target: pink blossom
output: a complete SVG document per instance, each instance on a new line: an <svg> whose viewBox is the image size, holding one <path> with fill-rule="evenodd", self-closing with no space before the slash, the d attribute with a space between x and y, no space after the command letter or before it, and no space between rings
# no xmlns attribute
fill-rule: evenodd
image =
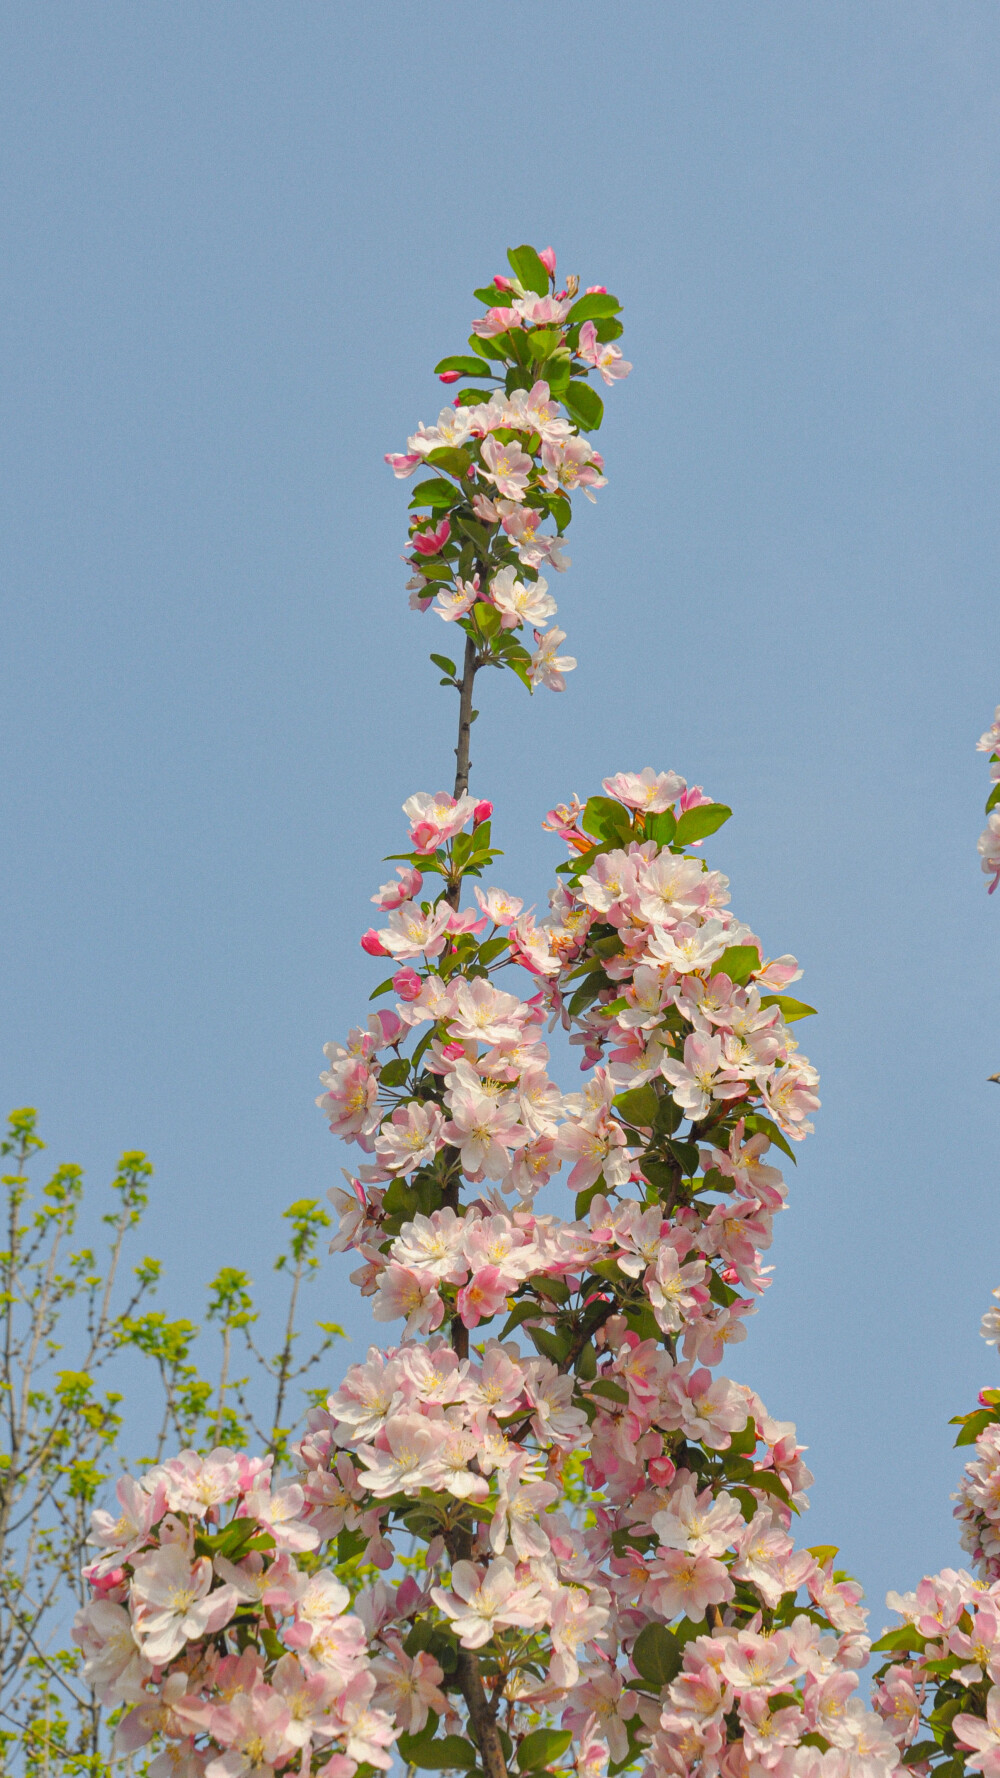
<svg viewBox="0 0 1000 1778"><path fill-rule="evenodd" d="M411 1101L405 1105L396 1107L388 1121L383 1124L374 1144L375 1151L392 1171L404 1175L432 1162L442 1140L443 1116L438 1106Z"/></svg>
<svg viewBox="0 0 1000 1778"><path fill-rule="evenodd" d="M423 885L423 877L418 869L408 866L397 866L398 882L386 882L370 899L385 912L398 908L405 901L416 899Z"/></svg>
<svg viewBox="0 0 1000 1778"><path fill-rule="evenodd" d="M404 479L410 476L423 460L421 453L400 454L396 453L389 453L385 455L385 460L392 468L397 479Z"/></svg>
<svg viewBox="0 0 1000 1778"><path fill-rule="evenodd" d="M575 657L558 655L559 645L566 640L566 633L557 627L542 634L537 629L534 634L537 647L531 658L528 674L532 689L541 684L557 692L565 689L565 673L575 669L577 663Z"/></svg>
<svg viewBox="0 0 1000 1778"><path fill-rule="evenodd" d="M491 338L500 333L522 327L522 317L516 308L492 307L487 310L486 315L472 321L472 331L482 338Z"/></svg>
<svg viewBox="0 0 1000 1778"><path fill-rule="evenodd" d="M475 1328L481 1320L490 1318L504 1308L510 1284L496 1266L486 1266L476 1272L468 1284L458 1292L457 1305L460 1318L466 1327Z"/></svg>
<svg viewBox="0 0 1000 1778"><path fill-rule="evenodd" d="M135 1562L132 1586L135 1634L142 1654L155 1665L162 1665L179 1653L186 1643L218 1630L231 1619L238 1602L234 1587L223 1586L211 1592L213 1573L211 1560L204 1556L191 1561L183 1548L175 1543L139 1556Z"/></svg>
<svg viewBox="0 0 1000 1778"><path fill-rule="evenodd" d="M647 1608L668 1619L684 1614L694 1620L702 1619L709 1604L721 1604L733 1596L734 1589L725 1565L716 1559L707 1555L668 1549L659 1553L650 1569L650 1578L643 1593L643 1601Z"/></svg>
<svg viewBox="0 0 1000 1778"><path fill-rule="evenodd" d="M450 520L447 515L442 518L437 526L423 531L418 530L413 533L411 539L412 545L420 555L427 556L437 555L450 538L451 532Z"/></svg>
<svg viewBox="0 0 1000 1778"><path fill-rule="evenodd" d="M481 451L486 479L494 483L499 493L509 499L521 502L533 467L533 460L514 443L504 444L491 435L484 440Z"/></svg>
<svg viewBox="0 0 1000 1778"><path fill-rule="evenodd" d="M670 808L685 789L685 780L673 772L656 773L652 767L648 766L638 773L621 772L603 780L603 788L606 794L629 807L645 813L658 813Z"/></svg>
<svg viewBox="0 0 1000 1778"><path fill-rule="evenodd" d="M442 1323L444 1308L432 1273L413 1270L391 1261L381 1272L372 1310L374 1319L382 1321L406 1317L405 1335L430 1332Z"/></svg>
<svg viewBox="0 0 1000 1778"><path fill-rule="evenodd" d="M485 1571L468 1561L459 1561L453 1566L450 1591L440 1587L431 1588L431 1596L440 1609L451 1619L462 1647L480 1648L491 1639L496 1629L508 1626L532 1627L543 1621L548 1609L535 1584L518 1585L515 1568L503 1558L492 1561Z"/></svg>
<svg viewBox="0 0 1000 1778"><path fill-rule="evenodd" d="M617 379L626 377L634 366L624 359L622 353L613 343L600 344L597 339L595 323L587 319L581 326L579 339L578 354L586 363L599 370L606 385L610 385Z"/></svg>
<svg viewBox="0 0 1000 1778"><path fill-rule="evenodd" d="M403 803L403 810L413 831L419 829L422 834L431 833L430 843L420 845L417 849L428 852L445 843L460 831L474 814L476 803L474 798L466 794L457 800L443 791L434 795L426 793L414 793Z"/></svg>

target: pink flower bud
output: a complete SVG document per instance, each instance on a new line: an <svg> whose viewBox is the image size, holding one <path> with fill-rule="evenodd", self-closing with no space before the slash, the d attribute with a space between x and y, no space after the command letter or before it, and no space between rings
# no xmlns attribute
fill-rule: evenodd
<svg viewBox="0 0 1000 1778"><path fill-rule="evenodd" d="M676 1474L676 1467L669 1457L664 1456L659 1458L652 1459L648 1464L648 1474L656 1487L666 1487L673 1481Z"/></svg>
<svg viewBox="0 0 1000 1778"><path fill-rule="evenodd" d="M422 986L421 977L411 968L404 966L392 979L394 989L399 998L408 1002L415 1000L420 994Z"/></svg>
<svg viewBox="0 0 1000 1778"><path fill-rule="evenodd" d="M480 801L475 808L473 818L473 825L474 829L490 819L492 815L494 806L490 801Z"/></svg>
<svg viewBox="0 0 1000 1778"><path fill-rule="evenodd" d="M553 280L555 279L556 261L556 254L554 249L550 246L539 252L539 258Z"/></svg>
<svg viewBox="0 0 1000 1778"><path fill-rule="evenodd" d="M415 825L411 831L411 838L415 851L419 853L428 854L435 851L439 836L439 829L431 823L421 822Z"/></svg>
<svg viewBox="0 0 1000 1778"><path fill-rule="evenodd" d="M586 288L586 294L607 294L606 286L590 286Z"/></svg>
<svg viewBox="0 0 1000 1778"><path fill-rule="evenodd" d="M682 814L686 811L709 803L713 800L704 793L700 784L686 788L681 795L679 801L679 806Z"/></svg>
<svg viewBox="0 0 1000 1778"><path fill-rule="evenodd" d="M449 384L453 383L459 379L462 373L458 371L447 371L443 373L438 373L439 379L442 383Z"/></svg>
<svg viewBox="0 0 1000 1778"><path fill-rule="evenodd" d="M363 950L368 954L374 956L385 956L389 955L382 945L377 932L373 929L369 929L362 937L360 942Z"/></svg>
<svg viewBox="0 0 1000 1778"><path fill-rule="evenodd" d="M495 274L493 281L494 285L499 289L503 291L509 290L512 286L512 280L502 274Z"/></svg>

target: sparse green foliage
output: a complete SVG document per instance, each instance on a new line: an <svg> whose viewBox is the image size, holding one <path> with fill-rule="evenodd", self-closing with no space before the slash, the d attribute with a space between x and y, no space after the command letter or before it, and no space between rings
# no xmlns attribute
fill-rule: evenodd
<svg viewBox="0 0 1000 1778"><path fill-rule="evenodd" d="M90 1513L103 1500L109 1475L138 1462L157 1462L168 1447L243 1446L252 1432L282 1464L302 1412L314 1395L294 1388L343 1331L332 1322L317 1323L320 1339L300 1356L300 1292L318 1268L316 1249L330 1218L315 1200L299 1199L284 1213L291 1235L273 1267L289 1284L281 1347L273 1358L264 1357L251 1338L259 1316L248 1273L225 1265L207 1287L206 1334L220 1336L219 1371L214 1384L201 1373L197 1349L202 1327L186 1315L173 1319L151 1303L162 1278L161 1261L147 1256L127 1271L125 1249L147 1210L153 1168L141 1151L123 1153L110 1185L111 1205L99 1214L103 1238L97 1249L78 1240L89 1217L81 1168L64 1163L33 1193L28 1178L30 1164L43 1149L34 1109L12 1111L0 1152L9 1169L1 1177L4 1222L0 1255L0 1770L14 1778L104 1778L110 1771L106 1714L83 1681L69 1637L70 1619L85 1590L79 1571L86 1560ZM150 1363L164 1404L153 1450L141 1454L122 1414L123 1390L114 1386L137 1360ZM246 1362L246 1375L231 1375L236 1353Z"/></svg>

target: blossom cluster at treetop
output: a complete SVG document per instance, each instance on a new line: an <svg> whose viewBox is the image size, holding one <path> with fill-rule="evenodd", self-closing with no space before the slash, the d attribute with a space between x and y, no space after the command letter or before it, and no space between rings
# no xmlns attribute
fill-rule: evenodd
<svg viewBox="0 0 1000 1778"><path fill-rule="evenodd" d="M511 669L532 689L541 684L560 691L576 659L561 652L566 632L549 624L558 610L542 568L559 573L569 567L564 535L572 516L571 495L579 489L591 500L606 481L603 458L584 436L600 427L604 403L587 378L593 371L609 386L632 370L614 341L622 334L618 300L597 284L581 292L575 276L557 290L555 252L522 246L509 254L513 276L499 275L475 296L486 305L486 314L473 321L468 353L442 358L436 369L443 383L471 379L431 427L420 424L403 451L385 458L400 479L425 466L438 472L414 487L409 543L411 605L459 626L478 653L480 664ZM457 683L455 663L434 655L450 683ZM533 647L527 649L518 636L530 630Z"/></svg>
<svg viewBox="0 0 1000 1778"><path fill-rule="evenodd" d="M788 1190L779 1165L812 1132L819 1081L795 1034L814 1009L789 993L802 974L793 955L773 955L731 908L728 877L702 854L731 811L670 769L621 770L548 812L542 826L565 850L543 913L494 880L493 805L468 793L472 679L485 664L511 667L530 685L563 683L562 631L536 629L534 654L516 639L556 615L541 567L562 571L571 489L602 486L604 462L582 435L600 423L600 401L582 373L624 377L616 299L570 278L556 291L555 255L521 246L486 290L468 356L440 361L447 381L499 366L496 388L471 387L390 461L401 478L425 463L443 473L415 489L411 600L465 631L463 668L435 656L461 697L454 792L414 792L403 805L409 834L360 944L389 968L368 1018L327 1048L319 1108L353 1159L331 1196L338 1218L333 1251L355 1255L354 1284L387 1334L310 1415L289 1476L240 1451L186 1452L118 1485L118 1512L95 1514L90 1602L76 1624L87 1677L119 1720L119 1751L150 1750L149 1778L240 1778L245 1774L372 1774L393 1764L482 1775L678 1778L869 1778L956 1761L1000 1778L1000 1716L991 1701L1000 1652L1000 1391L985 1393L958 1513L982 1579L945 1574L895 1604L905 1617L869 1708L858 1683L871 1648L860 1591L829 1546L802 1547L794 1535L812 1481L795 1428L720 1369L771 1282L766 1257ZM568 1091L553 1074L552 1039L578 1053L580 1076ZM930 1750L914 1739L930 1709Z"/></svg>

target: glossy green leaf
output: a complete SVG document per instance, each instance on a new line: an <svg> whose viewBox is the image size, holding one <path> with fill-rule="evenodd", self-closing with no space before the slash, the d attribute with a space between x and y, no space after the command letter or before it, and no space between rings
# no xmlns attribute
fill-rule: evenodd
<svg viewBox="0 0 1000 1778"><path fill-rule="evenodd" d="M438 509L449 508L459 497L459 491L452 482L441 478L431 478L420 483L415 487L409 504L410 509L428 506Z"/></svg>
<svg viewBox="0 0 1000 1778"><path fill-rule="evenodd" d="M475 1766L477 1755L474 1745L462 1736L450 1735L435 1739L429 1739L424 1735L417 1736L404 1734L399 1737L397 1745L401 1757L409 1764L424 1770L469 1770Z"/></svg>
<svg viewBox="0 0 1000 1778"><path fill-rule="evenodd" d="M647 837L652 839L661 847L667 846L674 842L677 829L677 818L670 809L650 815L645 817L645 832Z"/></svg>
<svg viewBox="0 0 1000 1778"><path fill-rule="evenodd" d="M790 996L780 995L769 995L762 997L761 1007L777 1006L780 1010L783 1020L787 1023L791 1023L808 1016L815 1016L817 1009Z"/></svg>
<svg viewBox="0 0 1000 1778"><path fill-rule="evenodd" d="M724 804L713 802L694 807L682 813L677 822L675 841L676 845L688 845L717 831L731 816L732 810Z"/></svg>
<svg viewBox="0 0 1000 1778"><path fill-rule="evenodd" d="M516 248L508 250L507 257L514 274L525 290L543 296L548 294L550 287L549 275L536 250L530 245L524 244Z"/></svg>
<svg viewBox="0 0 1000 1778"><path fill-rule="evenodd" d="M456 664L447 657L434 653L429 656L432 663L439 667L441 671L448 674L453 677L457 675L457 669Z"/></svg>
<svg viewBox="0 0 1000 1778"><path fill-rule="evenodd" d="M590 385L581 379L572 379L563 397L563 403L571 417L582 431L588 432L599 429L603 418L604 408L602 399Z"/></svg>
<svg viewBox="0 0 1000 1778"><path fill-rule="evenodd" d="M973 1444L987 1426L997 1423L997 1414L989 1408L983 1408L967 1416L955 1440L955 1447Z"/></svg>
<svg viewBox="0 0 1000 1778"><path fill-rule="evenodd" d="M466 451L449 446L439 446L427 454L426 461L429 465L442 468L456 476L462 477L466 475L471 459Z"/></svg>
<svg viewBox="0 0 1000 1778"><path fill-rule="evenodd" d="M384 1064L380 1074L380 1084L392 1088L403 1084L408 1077L410 1069L409 1059L405 1057L396 1057Z"/></svg>
<svg viewBox="0 0 1000 1778"><path fill-rule="evenodd" d="M599 839L628 836L631 831L631 821L629 813L621 804L606 796L593 796L588 799L581 821L584 831Z"/></svg>
<svg viewBox="0 0 1000 1778"><path fill-rule="evenodd" d="M435 367L435 374L440 374L444 372L458 372L464 375L481 375L483 370L482 359L477 355L456 355L444 358Z"/></svg>
<svg viewBox="0 0 1000 1778"><path fill-rule="evenodd" d="M659 1098L652 1087L647 1084L615 1096L614 1106L624 1121L634 1127L652 1127L659 1108Z"/></svg>
<svg viewBox="0 0 1000 1778"><path fill-rule="evenodd" d="M595 320L616 315L620 310L621 305L613 295L599 293L584 294L576 301L568 312L567 323L571 325L590 319Z"/></svg>
<svg viewBox="0 0 1000 1778"><path fill-rule="evenodd" d="M550 1766L564 1754L571 1744L573 1737L571 1731L542 1728L529 1734L520 1745L517 1752L517 1765L522 1772L532 1771Z"/></svg>
<svg viewBox="0 0 1000 1778"><path fill-rule="evenodd" d="M633 1663L642 1678L658 1689L672 1681L680 1670L682 1663L682 1650L676 1638L664 1625L655 1622L646 1625L637 1638L632 1651Z"/></svg>
<svg viewBox="0 0 1000 1778"><path fill-rule="evenodd" d="M758 949L751 945L729 946L712 966L712 974L726 974L737 984L744 985L753 971L761 967L761 958Z"/></svg>

